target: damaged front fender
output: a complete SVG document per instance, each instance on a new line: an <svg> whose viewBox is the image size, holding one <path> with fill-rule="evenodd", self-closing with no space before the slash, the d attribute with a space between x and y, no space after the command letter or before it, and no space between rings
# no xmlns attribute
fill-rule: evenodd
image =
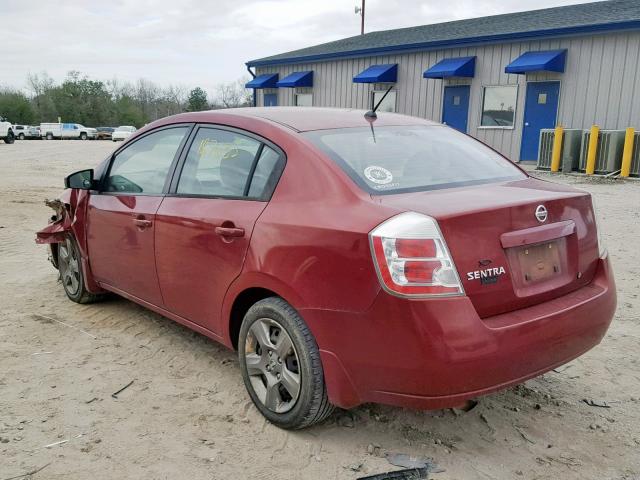
<svg viewBox="0 0 640 480"><path fill-rule="evenodd" d="M36 244L46 244L59 243L65 241L67 233L71 231L71 219L63 202L60 198L53 200L45 200L45 204L54 210L55 214L50 219L49 225L36 233Z"/></svg>
<svg viewBox="0 0 640 480"><path fill-rule="evenodd" d="M102 293L103 291L94 279L89 264L86 240L86 214L88 206L89 192L85 190L67 189L60 195L59 199L45 201L46 205L54 210L55 214L50 217L48 226L36 232L36 244L48 244L50 248L50 259L55 268L58 268L58 244L66 241L69 235L73 236L80 253L81 264L83 271L86 289L91 293Z"/></svg>

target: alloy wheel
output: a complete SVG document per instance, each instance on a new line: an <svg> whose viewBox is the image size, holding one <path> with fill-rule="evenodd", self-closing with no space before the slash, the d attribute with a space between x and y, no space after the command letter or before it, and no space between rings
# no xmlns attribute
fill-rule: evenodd
<svg viewBox="0 0 640 480"><path fill-rule="evenodd" d="M298 355L289 334L277 321L267 318L260 318L251 325L248 332L245 345L245 359L247 371L251 385L260 402L268 409L276 413L286 413L294 407L300 394L300 372Z"/></svg>
<svg viewBox="0 0 640 480"><path fill-rule="evenodd" d="M73 247L71 239L67 238L65 242L59 244L59 269L62 282L65 289L72 296L76 294L80 287L80 267L75 248Z"/></svg>

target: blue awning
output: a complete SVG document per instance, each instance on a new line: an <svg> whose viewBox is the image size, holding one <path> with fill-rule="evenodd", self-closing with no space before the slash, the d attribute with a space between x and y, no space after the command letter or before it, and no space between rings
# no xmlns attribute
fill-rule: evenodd
<svg viewBox="0 0 640 480"><path fill-rule="evenodd" d="M250 81L245 85L245 88L261 89L268 88L277 88L278 74L263 74L257 76Z"/></svg>
<svg viewBox="0 0 640 480"><path fill-rule="evenodd" d="M277 87L286 87L290 88L297 87L313 87L313 71L302 71L300 72L294 72L287 76L283 79L277 82Z"/></svg>
<svg viewBox="0 0 640 480"><path fill-rule="evenodd" d="M476 56L469 56L471 57L450 58L444 59L431 67L423 73L423 78L439 78L437 79L452 77L474 77Z"/></svg>
<svg viewBox="0 0 640 480"><path fill-rule="evenodd" d="M543 51L530 51L523 54L511 62L505 69L505 73L524 74L528 72L544 71L557 72L565 72L566 49L561 50Z"/></svg>
<svg viewBox="0 0 640 480"><path fill-rule="evenodd" d="M353 79L353 83L395 83L397 80L397 64L382 64L380 65L374 65L369 67L357 75Z"/></svg>

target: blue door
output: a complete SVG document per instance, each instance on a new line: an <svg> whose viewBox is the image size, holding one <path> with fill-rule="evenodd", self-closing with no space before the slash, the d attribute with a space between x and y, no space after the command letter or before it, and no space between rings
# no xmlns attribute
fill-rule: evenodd
<svg viewBox="0 0 640 480"><path fill-rule="evenodd" d="M467 125L470 91L470 86L465 85L463 86L448 86L444 88L443 114L442 119L443 123L462 132L467 133Z"/></svg>
<svg viewBox="0 0 640 480"><path fill-rule="evenodd" d="M529 161L537 160L539 143L540 130L544 128L554 128L556 124L560 84L559 81L551 81L547 82L528 82L527 87L525 103L524 120L521 145L520 160Z"/></svg>
<svg viewBox="0 0 640 480"><path fill-rule="evenodd" d="M264 106L266 107L277 106L278 102L277 101L277 94L273 93L269 94L264 94Z"/></svg>

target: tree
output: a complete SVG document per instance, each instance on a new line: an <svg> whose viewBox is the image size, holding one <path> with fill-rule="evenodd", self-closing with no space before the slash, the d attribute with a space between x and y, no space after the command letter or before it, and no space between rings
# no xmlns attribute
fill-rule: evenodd
<svg viewBox="0 0 640 480"><path fill-rule="evenodd" d="M103 82L91 80L76 71L71 71L62 84L49 90L47 96L51 98L58 116L65 122L75 122L90 126L98 126L108 124L114 119L115 111L111 97Z"/></svg>
<svg viewBox="0 0 640 480"><path fill-rule="evenodd" d="M205 110L209 108L207 99L207 95L205 91L199 87L197 87L190 91L188 102L188 111L192 112Z"/></svg>
<svg viewBox="0 0 640 480"><path fill-rule="evenodd" d="M183 112L185 109L185 104L187 100L187 91L185 87L181 85L170 85L163 90L162 99L163 114L165 109L167 116Z"/></svg>
<svg viewBox="0 0 640 480"><path fill-rule="evenodd" d="M116 100L115 105L116 114L115 116L115 120L111 125L132 125L138 127L145 125L148 121L135 99L125 94Z"/></svg>
<svg viewBox="0 0 640 480"><path fill-rule="evenodd" d="M37 118L36 122L50 122L57 121L58 116L58 112L52 97L51 92L55 87L55 82L45 71L40 74L33 74L29 73L27 77L27 82L29 87L33 93L32 102Z"/></svg>
<svg viewBox="0 0 640 480"><path fill-rule="evenodd" d="M29 73L27 76L27 82L35 97L47 94L50 90L54 88L55 84L54 80L45 72L40 73L42 74L33 74Z"/></svg>
<svg viewBox="0 0 640 480"><path fill-rule="evenodd" d="M242 78L234 82L224 83L217 86L217 100L222 108L230 108L250 106L252 105L252 92L248 89L244 87L248 80L247 78Z"/></svg>
<svg viewBox="0 0 640 480"><path fill-rule="evenodd" d="M159 112L158 103L160 96L160 88L154 83L146 79L139 79L136 85L132 96L135 100L142 112L145 118L149 120L155 120L164 116Z"/></svg>
<svg viewBox="0 0 640 480"><path fill-rule="evenodd" d="M22 93L18 91L8 90L2 90L0 93L0 116L4 117L9 121L15 124L33 124L36 120L37 116L28 98Z"/></svg>
<svg viewBox="0 0 640 480"><path fill-rule="evenodd" d="M59 117L63 122L76 122L92 127L101 126L134 125L139 127L159 118L187 111L201 111L212 107L208 101L206 92L200 86L189 91L187 87L179 85L160 86L146 79L140 79L134 83L123 81L116 78L104 81L91 79L77 71L70 71L62 83L57 83L45 72L27 75L28 95L16 90L0 88L0 115L6 115L13 123L35 124L43 122L57 122ZM251 105L251 92L243 87L248 79L241 79L234 82L217 85L214 108L226 108Z"/></svg>

